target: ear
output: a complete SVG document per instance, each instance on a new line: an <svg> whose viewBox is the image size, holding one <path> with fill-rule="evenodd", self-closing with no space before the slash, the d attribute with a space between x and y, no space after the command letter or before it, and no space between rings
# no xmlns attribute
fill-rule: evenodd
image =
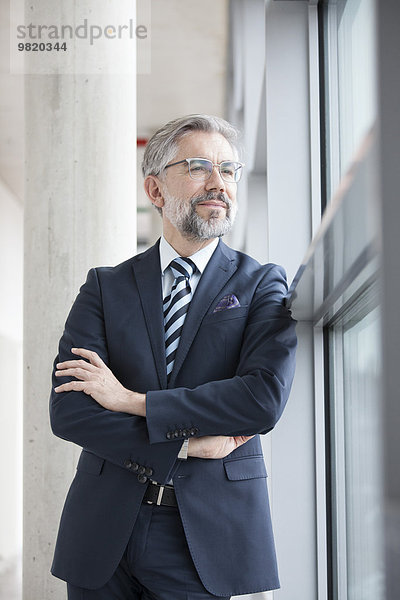
<svg viewBox="0 0 400 600"><path fill-rule="evenodd" d="M158 177L153 175L148 175L144 181L144 188L146 193L150 200L156 207L161 208L164 206L164 199L160 181Z"/></svg>

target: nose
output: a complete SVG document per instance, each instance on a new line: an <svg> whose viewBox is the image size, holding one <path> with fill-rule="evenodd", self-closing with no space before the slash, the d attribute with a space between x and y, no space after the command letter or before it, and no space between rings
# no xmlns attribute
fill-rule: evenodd
<svg viewBox="0 0 400 600"><path fill-rule="evenodd" d="M205 188L209 191L214 190L224 192L226 189L226 184L222 178L220 174L218 166L214 165L210 178L205 182Z"/></svg>

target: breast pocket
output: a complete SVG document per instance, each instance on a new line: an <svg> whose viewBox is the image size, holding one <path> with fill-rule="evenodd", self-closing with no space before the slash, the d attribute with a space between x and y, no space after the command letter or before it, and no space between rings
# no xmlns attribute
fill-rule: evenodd
<svg viewBox="0 0 400 600"><path fill-rule="evenodd" d="M210 324L216 324L220 322L247 317L248 310L248 306L243 306L235 308L227 309L211 313L205 316L202 323L203 325Z"/></svg>
<svg viewBox="0 0 400 600"><path fill-rule="evenodd" d="M105 461L104 459L88 451L83 450L80 456L77 466L77 471L87 473L94 475L100 475Z"/></svg>
<svg viewBox="0 0 400 600"><path fill-rule="evenodd" d="M267 474L264 460L262 455L252 455L228 460L224 462L225 471L228 479L232 481L253 479L260 478L266 478Z"/></svg>

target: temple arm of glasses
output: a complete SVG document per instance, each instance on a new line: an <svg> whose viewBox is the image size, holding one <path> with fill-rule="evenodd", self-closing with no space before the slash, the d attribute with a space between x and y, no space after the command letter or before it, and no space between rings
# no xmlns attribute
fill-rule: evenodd
<svg viewBox="0 0 400 600"><path fill-rule="evenodd" d="M184 163L186 162L187 164L187 159L185 159L174 163L172 163L164 167L164 169L169 168L169 167Z"/></svg>

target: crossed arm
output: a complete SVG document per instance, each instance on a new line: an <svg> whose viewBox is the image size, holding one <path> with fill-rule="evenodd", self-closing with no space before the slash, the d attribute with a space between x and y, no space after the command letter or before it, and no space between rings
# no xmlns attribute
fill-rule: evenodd
<svg viewBox="0 0 400 600"><path fill-rule="evenodd" d="M287 290L284 274L280 267L273 265L265 273L253 296L241 345L239 361L233 377L201 384L194 388L181 388L146 391L142 383L141 394L125 388L109 367L106 327L103 304L108 271L91 270L70 312L63 335L60 341L58 358L53 375L53 389L50 400L50 419L53 432L59 437L74 443L122 467L128 458L155 469L157 482L167 481L182 443L182 439L166 439L166 433L171 424L180 423L184 426L195 424L201 434L190 438L189 455L198 458L223 458L258 433L266 433L274 427L287 401L294 372L294 357L296 344L295 323L283 305L283 298ZM99 274L103 277L104 293L101 293ZM68 381L63 380L57 385L59 377L74 377Z"/></svg>
<svg viewBox="0 0 400 600"><path fill-rule="evenodd" d="M146 417L146 395L129 390L123 386L96 352L81 348L72 348L71 352L81 358L57 363L56 377L72 376L76 379L62 384L54 388L55 393L76 391L83 392L89 396L104 408L114 412L120 412L138 416ZM205 436L189 439L188 456L206 459L222 459L254 436Z"/></svg>

